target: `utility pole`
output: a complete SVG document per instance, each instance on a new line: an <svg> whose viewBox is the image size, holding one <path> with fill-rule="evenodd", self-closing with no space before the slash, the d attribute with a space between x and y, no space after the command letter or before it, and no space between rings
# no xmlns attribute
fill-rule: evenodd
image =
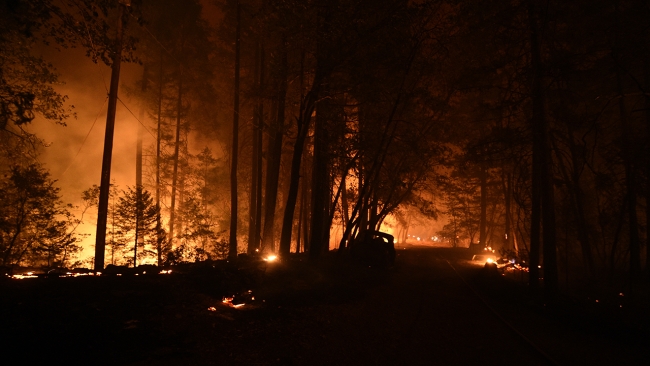
<svg viewBox="0 0 650 366"><path fill-rule="evenodd" d="M143 189L142 185L143 141L143 124L145 113L145 104L143 100L140 108L136 147L136 221L134 247L134 268L137 267L137 259L138 243L141 241L144 247L142 232L143 207L142 200L142 193ZM143 99L147 88L147 69L145 65L143 72L143 76L141 90L143 94Z"/></svg>
<svg viewBox="0 0 650 366"><path fill-rule="evenodd" d="M118 8L118 16L116 38L116 48L114 51L111 69L111 77L107 115L105 136L100 185L100 192L98 206L98 213L96 237L95 254L94 271L102 271L104 267L106 236L108 205L113 142L114 130L120 71L120 67L122 51L123 27L123 18L124 8L130 5L130 0L120 0Z"/></svg>

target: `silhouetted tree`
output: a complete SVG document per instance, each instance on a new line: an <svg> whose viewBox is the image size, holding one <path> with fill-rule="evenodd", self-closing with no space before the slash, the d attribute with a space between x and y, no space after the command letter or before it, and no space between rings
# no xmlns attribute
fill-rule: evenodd
<svg viewBox="0 0 650 366"><path fill-rule="evenodd" d="M32 164L26 167L15 166L10 168L9 174L0 181L0 195L2 199L0 203L0 265L7 266L24 265L65 266L69 255L73 254L81 248L77 245L78 239L72 230L78 222L69 211L70 206L63 204L60 198L60 189L54 186L55 182L50 177L49 173L39 165Z"/></svg>

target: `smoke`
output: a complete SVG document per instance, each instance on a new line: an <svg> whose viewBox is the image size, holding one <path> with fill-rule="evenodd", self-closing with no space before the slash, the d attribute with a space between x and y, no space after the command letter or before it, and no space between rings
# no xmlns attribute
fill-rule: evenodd
<svg viewBox="0 0 650 366"><path fill-rule="evenodd" d="M72 211L77 217L81 216L83 203L81 197L82 192L95 184L99 186L105 135L108 90L111 71L106 65L94 63L85 56L85 51L78 49L71 49L60 51L45 49L42 56L51 62L60 74L60 79L64 84L56 86L58 92L69 97L67 102L74 107L76 118L71 117L66 122L67 126L61 126L40 118L35 119L27 130L46 142L38 159L51 172L51 177L57 181L56 185L60 188L63 201L80 207ZM129 185L135 185L135 168L138 121L140 106L138 101L130 99L125 92L124 85L132 85L143 73L140 65L123 63L121 68L119 99L117 107L111 171L111 180L123 190ZM76 232L90 235L83 240L84 251L81 258L93 255L96 225L96 208L91 208L84 214L84 222ZM145 131L143 145L147 146L154 141L151 135ZM142 121L151 130L149 123Z"/></svg>
<svg viewBox="0 0 650 366"><path fill-rule="evenodd" d="M59 93L68 97L67 104L73 105L76 116L68 119L64 127L38 117L25 129L44 141L45 145L41 150L38 159L50 173L60 191L63 202L76 206L71 211L78 218L83 218L83 223L75 230L79 234L86 235L82 240L83 251L78 258L82 260L94 256L94 249L97 214L97 208L93 207L84 212L83 208L82 191L100 183L106 122L108 89L111 81L111 68L105 65L93 63L86 55L86 50L81 48L57 50L53 47L42 45L32 51L52 64L60 76L61 84L54 87ZM111 169L111 180L120 190L135 184L136 147L139 124L143 123L146 127L143 137L144 154L150 153L149 147L155 144L155 131L154 122L147 119L147 112L143 121L137 121L140 114L140 102L127 94L125 86L133 86L142 76L142 65L122 62L120 79L119 100L117 105ZM227 155L227 146L220 141L218 129L203 128L191 130L189 148L191 153L198 153L205 147L210 147L215 156ZM222 11L210 1L202 1L205 19L215 27L223 17ZM150 157L144 156L145 165ZM143 182L151 181L145 176ZM215 126L219 125L215 116Z"/></svg>

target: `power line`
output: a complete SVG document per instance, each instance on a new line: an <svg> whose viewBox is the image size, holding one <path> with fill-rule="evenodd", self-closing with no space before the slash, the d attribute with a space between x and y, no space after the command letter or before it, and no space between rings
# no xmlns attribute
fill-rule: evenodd
<svg viewBox="0 0 650 366"><path fill-rule="evenodd" d="M170 57L178 63L181 64L183 63L175 57L173 53L166 48L153 34L145 25L137 23L153 38L153 40L166 52L167 52ZM137 18L130 13L128 14L133 18L137 20Z"/></svg>
<svg viewBox="0 0 650 366"><path fill-rule="evenodd" d="M118 96L118 99L120 102L131 114L149 134L155 139L157 139L157 136L152 133L143 123L143 122L138 119L135 115Z"/></svg>
<svg viewBox="0 0 650 366"><path fill-rule="evenodd" d="M89 27L83 16L81 20L83 24L86 31L86 34L90 44L93 53L93 57L97 57L98 53L94 42L90 33ZM101 71L101 69L98 69L106 91L108 94L108 87L104 75ZM69 14L73 14L72 13L65 2L61 3L65 7ZM83 10L80 8L79 4L75 3L75 4L77 6L83 15ZM93 62L100 68L99 63Z"/></svg>
<svg viewBox="0 0 650 366"><path fill-rule="evenodd" d="M94 121L84 139L76 154L75 155L68 166L63 172L61 175L63 176L69 169L72 165L74 161L79 154L85 143L96 123L108 99L108 95L104 101L104 102L98 112Z"/></svg>

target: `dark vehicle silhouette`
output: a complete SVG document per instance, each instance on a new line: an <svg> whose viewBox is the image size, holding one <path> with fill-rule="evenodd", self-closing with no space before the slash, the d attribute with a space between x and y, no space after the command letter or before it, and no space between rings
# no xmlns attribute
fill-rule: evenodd
<svg viewBox="0 0 650 366"><path fill-rule="evenodd" d="M353 260L361 264L373 267L387 268L395 264L395 255L394 238L392 235L378 231L369 231L362 235L358 236L351 242L350 249L351 256Z"/></svg>

